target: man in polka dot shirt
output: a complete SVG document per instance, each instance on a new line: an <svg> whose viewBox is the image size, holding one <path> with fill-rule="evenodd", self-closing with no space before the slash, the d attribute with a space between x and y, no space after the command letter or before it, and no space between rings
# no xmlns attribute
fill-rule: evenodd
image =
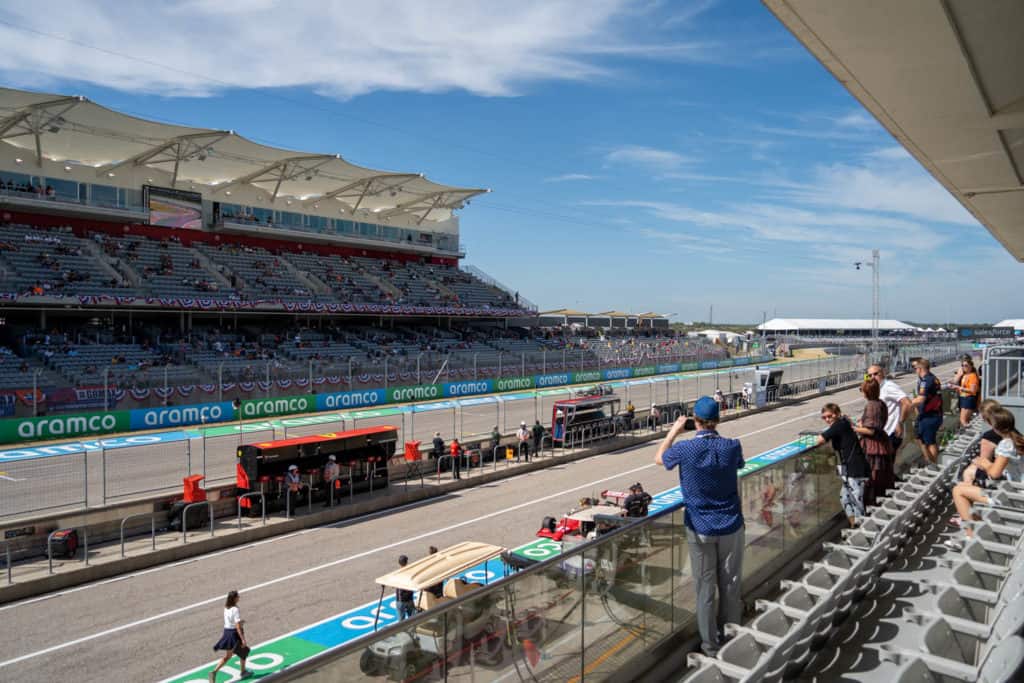
<svg viewBox="0 0 1024 683"><path fill-rule="evenodd" d="M702 640L702 650L709 656L714 656L723 642L722 628L725 623L740 623L742 618L741 578L744 543L744 524L738 490L738 470L745 466L739 440L720 437L716 430L719 419L719 404L712 398L704 395L694 404L694 418L698 430L693 439L673 443L685 427L686 419L682 417L675 422L658 449L654 461L669 470L678 467L680 486L685 502L684 522L692 574L696 584L696 604L698 625Z"/></svg>

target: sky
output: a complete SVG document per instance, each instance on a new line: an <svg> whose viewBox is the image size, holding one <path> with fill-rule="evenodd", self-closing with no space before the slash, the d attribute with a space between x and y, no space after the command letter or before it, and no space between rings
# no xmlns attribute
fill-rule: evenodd
<svg viewBox="0 0 1024 683"><path fill-rule="evenodd" d="M758 323L763 317L871 317L871 271L853 266L881 249L881 316L919 322L992 322L1022 313L1004 297L979 295L986 291L1015 291L1024 269L925 171L759 3L743 0L454 1L183 0L160 3L52 0L43 13L31 3L9 3L0 9L0 84L83 96L126 113L171 123L234 130L255 141L311 152L338 153L358 165L424 174L440 183L492 189L460 212L465 259L541 307L671 313L674 321L706 320Z"/></svg>

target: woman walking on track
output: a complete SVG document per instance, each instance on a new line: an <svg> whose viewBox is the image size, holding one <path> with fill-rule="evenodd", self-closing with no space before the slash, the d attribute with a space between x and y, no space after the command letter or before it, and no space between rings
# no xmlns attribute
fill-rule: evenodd
<svg viewBox="0 0 1024 683"><path fill-rule="evenodd" d="M232 590L227 596L224 611L223 621L224 629L220 640L212 647L216 651L225 651L223 658L209 675L210 683L215 683L218 671L236 654L240 660L240 677L245 678L252 675L251 671L246 670L245 663L250 650L246 643L243 625L238 607L239 595L238 591Z"/></svg>
<svg viewBox="0 0 1024 683"><path fill-rule="evenodd" d="M866 402L860 421L854 429L860 437L861 445L870 467L870 475L868 485L865 490L864 505L876 505L876 497L885 495L886 491L895 487L894 455L890 440L885 428L888 418L888 409L885 403L880 400L880 384L872 378L861 384L861 390Z"/></svg>

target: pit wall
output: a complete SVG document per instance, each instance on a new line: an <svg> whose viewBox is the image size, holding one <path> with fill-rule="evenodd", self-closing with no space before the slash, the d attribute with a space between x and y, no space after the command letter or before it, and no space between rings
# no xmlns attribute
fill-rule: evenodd
<svg viewBox="0 0 1024 683"><path fill-rule="evenodd" d="M705 370L744 366L772 361L774 356L766 356L683 363L676 363L493 379L467 380L445 383L393 387L243 400L237 409L232 402L216 402L164 407L105 411L27 418L11 418L0 420L0 444L12 444L217 423L341 409L362 408L391 404L556 387Z"/></svg>

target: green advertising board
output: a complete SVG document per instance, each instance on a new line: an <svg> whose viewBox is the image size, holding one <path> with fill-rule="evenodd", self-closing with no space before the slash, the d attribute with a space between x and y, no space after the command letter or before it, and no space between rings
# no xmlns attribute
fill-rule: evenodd
<svg viewBox="0 0 1024 683"><path fill-rule="evenodd" d="M529 376L527 377L513 377L496 379L494 382L495 391L500 392L525 390L535 388L535 377Z"/></svg>
<svg viewBox="0 0 1024 683"><path fill-rule="evenodd" d="M310 393L303 395L258 399L242 400L241 415L242 419L247 419L276 416L290 414L312 412L316 410L316 397Z"/></svg>
<svg viewBox="0 0 1024 683"><path fill-rule="evenodd" d="M114 433L128 431L130 427L129 411L120 411L99 412L29 418L17 418L0 421L0 443L12 443Z"/></svg>
<svg viewBox="0 0 1024 683"><path fill-rule="evenodd" d="M387 388L387 403L401 403L437 399L444 398L443 384L429 384L427 385L403 386Z"/></svg>

